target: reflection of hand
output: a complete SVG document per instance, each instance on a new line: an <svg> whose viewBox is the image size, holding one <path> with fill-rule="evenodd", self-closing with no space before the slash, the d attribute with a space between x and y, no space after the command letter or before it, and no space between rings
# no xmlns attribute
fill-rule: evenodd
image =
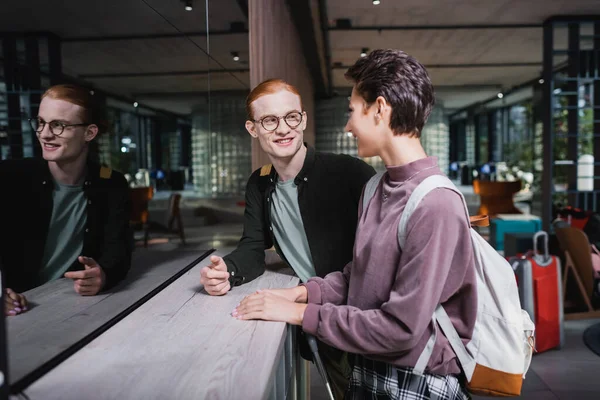
<svg viewBox="0 0 600 400"><path fill-rule="evenodd" d="M4 294L5 296L5 302L4 306L5 310L5 315L13 316L24 312L28 310L27 300L24 295L17 293L7 287Z"/></svg>
<svg viewBox="0 0 600 400"><path fill-rule="evenodd" d="M201 271L201 277L200 282L204 287L204 288L210 295L217 296L226 294L231 288L229 280L230 275L227 271L227 267L222 257L214 256L210 257L211 264L202 268Z"/></svg>
<svg viewBox="0 0 600 400"><path fill-rule="evenodd" d="M270 293L277 295L284 298L289 301L299 303L307 303L307 291L305 286L296 286L298 287L283 289L267 289L261 290L261 292Z"/></svg>
<svg viewBox="0 0 600 400"><path fill-rule="evenodd" d="M87 257L79 256L78 261L84 265L85 269L80 271L71 271L64 274L64 277L74 281L74 289L78 294L86 296L92 296L97 294L104 286L106 279L105 273L94 259Z"/></svg>
<svg viewBox="0 0 600 400"><path fill-rule="evenodd" d="M293 302L281 296L269 291L257 291L257 292L244 298L238 306L232 311L232 316L238 319L243 320L259 319L269 321L276 321L285 322L294 325L302 325L303 317L307 305Z"/></svg>

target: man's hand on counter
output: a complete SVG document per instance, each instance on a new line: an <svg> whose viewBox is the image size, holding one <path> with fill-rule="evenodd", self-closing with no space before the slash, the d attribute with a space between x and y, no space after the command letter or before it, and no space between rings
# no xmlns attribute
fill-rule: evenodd
<svg viewBox="0 0 600 400"><path fill-rule="evenodd" d="M84 265L85 270L65 272L64 277L68 279L72 279L74 284L74 290L79 294L83 296L93 296L99 293L106 283L106 276L102 268L93 258L81 256L77 258L79 262Z"/></svg>
<svg viewBox="0 0 600 400"><path fill-rule="evenodd" d="M204 287L204 288L210 295L217 296L226 294L231 288L229 280L230 275L227 270L227 266L222 257L216 256L211 256L210 258L211 264L202 268L201 271L201 277L200 282Z"/></svg>
<svg viewBox="0 0 600 400"><path fill-rule="evenodd" d="M250 320L255 319L284 322L294 325L302 325L304 312L307 306L306 304L297 303L275 292L274 290L260 290L255 293L244 298L236 308L232 312L232 317L242 320ZM277 290L278 292L284 290Z"/></svg>

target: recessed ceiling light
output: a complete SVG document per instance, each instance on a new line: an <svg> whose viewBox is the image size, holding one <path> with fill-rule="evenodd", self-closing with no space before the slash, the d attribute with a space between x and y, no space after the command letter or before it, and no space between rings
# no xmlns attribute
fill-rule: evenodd
<svg viewBox="0 0 600 400"><path fill-rule="evenodd" d="M185 3L185 10L188 11L192 11L193 9L193 7L192 0L186 0Z"/></svg>
<svg viewBox="0 0 600 400"><path fill-rule="evenodd" d="M237 52L231 52L231 54L233 58L234 61L238 61L240 60L239 53Z"/></svg>
<svg viewBox="0 0 600 400"><path fill-rule="evenodd" d="M503 93L498 93L497 96L498 98L502 99L504 97Z"/></svg>
<svg viewBox="0 0 600 400"><path fill-rule="evenodd" d="M361 57L365 57L368 53L369 49L367 48L362 48L361 52L360 56L361 54Z"/></svg>
<svg viewBox="0 0 600 400"><path fill-rule="evenodd" d="M133 106L137 108L139 104L137 103L139 102L135 102L134 101Z"/></svg>
<svg viewBox="0 0 600 400"><path fill-rule="evenodd" d="M373 0L373 4L375 5L379 5L380 4L380 0Z"/></svg>

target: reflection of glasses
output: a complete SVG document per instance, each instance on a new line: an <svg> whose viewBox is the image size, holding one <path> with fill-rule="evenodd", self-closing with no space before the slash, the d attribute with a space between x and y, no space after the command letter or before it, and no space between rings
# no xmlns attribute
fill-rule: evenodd
<svg viewBox="0 0 600 400"><path fill-rule="evenodd" d="M41 119L37 118L30 118L29 121L34 131L38 133L42 132L46 124L48 124L51 133L56 136L60 136L63 132L66 127L83 126L87 126L91 124L86 123L74 124L67 124L57 121L53 121L47 122Z"/></svg>
<svg viewBox="0 0 600 400"><path fill-rule="evenodd" d="M266 116L259 120L253 120L253 122L260 122L264 129L271 132L276 130L279 126L280 120L283 119L288 126L293 129L297 127L301 124L303 117L302 113L297 111L293 111L282 117L272 116L273 115Z"/></svg>

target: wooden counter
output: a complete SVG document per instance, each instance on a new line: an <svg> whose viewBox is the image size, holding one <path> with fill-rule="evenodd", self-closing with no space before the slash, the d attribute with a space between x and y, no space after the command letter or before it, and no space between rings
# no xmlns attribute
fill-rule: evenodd
<svg viewBox="0 0 600 400"><path fill-rule="evenodd" d="M247 399L284 398L286 393L291 392L290 385L296 360L294 338L284 323L257 321L238 321L229 314L242 298L260 288L292 287L298 284L298 278L291 275L291 270L269 271L254 281L234 289L223 297L213 297L206 294L199 283L200 270L207 262L200 263L162 291L51 371L24 390L30 399L59 400L80 399Z"/></svg>

